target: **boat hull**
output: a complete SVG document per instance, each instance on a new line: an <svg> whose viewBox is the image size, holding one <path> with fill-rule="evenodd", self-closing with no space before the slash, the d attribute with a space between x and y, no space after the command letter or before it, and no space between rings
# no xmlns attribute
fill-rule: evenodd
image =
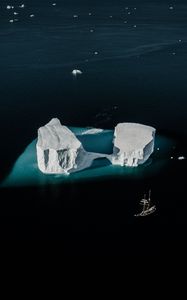
<svg viewBox="0 0 187 300"><path fill-rule="evenodd" d="M151 214L155 212L156 210L156 206L155 205L146 210L141 212L141 213L133 215L136 217L143 217Z"/></svg>

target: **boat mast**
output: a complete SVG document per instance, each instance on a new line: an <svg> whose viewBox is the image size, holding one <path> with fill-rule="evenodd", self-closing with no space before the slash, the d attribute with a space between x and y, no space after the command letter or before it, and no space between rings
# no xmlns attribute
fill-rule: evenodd
<svg viewBox="0 0 187 300"><path fill-rule="evenodd" d="M151 199L151 190L149 190L149 196L148 200L150 203Z"/></svg>
<svg viewBox="0 0 187 300"><path fill-rule="evenodd" d="M143 203L143 208L142 212L145 212L146 208L146 200L147 202L146 198L146 194L144 194Z"/></svg>

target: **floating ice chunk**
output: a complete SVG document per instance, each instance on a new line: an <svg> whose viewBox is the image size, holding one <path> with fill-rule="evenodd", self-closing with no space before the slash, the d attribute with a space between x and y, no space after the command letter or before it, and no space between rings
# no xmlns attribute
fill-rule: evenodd
<svg viewBox="0 0 187 300"><path fill-rule="evenodd" d="M76 15L73 15L73 18L78 18L78 15L74 14Z"/></svg>
<svg viewBox="0 0 187 300"><path fill-rule="evenodd" d="M72 72L73 75L76 76L82 74L82 71L77 69L74 69Z"/></svg>
<svg viewBox="0 0 187 300"><path fill-rule="evenodd" d="M34 14L30 14L30 16L32 19L35 15Z"/></svg>
<svg viewBox="0 0 187 300"><path fill-rule="evenodd" d="M113 154L111 160L112 164L124 166L137 166L144 163L149 157L154 150L154 142L155 134L156 130L152 127L136 123L120 123L115 127L114 138L114 143Z"/></svg>
<svg viewBox="0 0 187 300"><path fill-rule="evenodd" d="M184 156L180 156L179 155L178 160L184 160L186 158Z"/></svg>
<svg viewBox="0 0 187 300"><path fill-rule="evenodd" d="M97 128L96 128L93 128L89 129L83 132L82 135L89 134L98 134L103 132L105 130Z"/></svg>
<svg viewBox="0 0 187 300"><path fill-rule="evenodd" d="M94 54L97 55L99 54L98 51L95 51Z"/></svg>
<svg viewBox="0 0 187 300"><path fill-rule="evenodd" d="M16 12L14 12L14 15L18 15L18 13Z"/></svg>
<svg viewBox="0 0 187 300"><path fill-rule="evenodd" d="M14 6L8 5L6 7L8 10L13 9L14 9Z"/></svg>
<svg viewBox="0 0 187 300"><path fill-rule="evenodd" d="M173 156L171 156L170 159L173 159Z"/></svg>
<svg viewBox="0 0 187 300"><path fill-rule="evenodd" d="M53 6L56 6L56 3L52 3Z"/></svg>
<svg viewBox="0 0 187 300"><path fill-rule="evenodd" d="M169 6L169 9L172 10L175 8L173 6Z"/></svg>
<svg viewBox="0 0 187 300"><path fill-rule="evenodd" d="M12 19L8 21L11 23L13 23L15 21Z"/></svg>
<svg viewBox="0 0 187 300"><path fill-rule="evenodd" d="M25 7L25 4L22 4L18 7L23 8Z"/></svg>

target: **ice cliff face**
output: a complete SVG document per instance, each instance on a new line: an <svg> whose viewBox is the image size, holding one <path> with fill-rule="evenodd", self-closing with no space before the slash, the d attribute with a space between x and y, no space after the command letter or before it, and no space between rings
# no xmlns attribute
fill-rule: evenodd
<svg viewBox="0 0 187 300"><path fill-rule="evenodd" d="M81 151L84 151L80 142L76 137L66 126L62 126L58 119L52 119L49 123L42 127L38 131L38 139L36 147L37 149L37 155L38 165L40 170L45 173L52 173L56 174L61 173L69 173L70 170L77 168L77 164L76 160Z"/></svg>
<svg viewBox="0 0 187 300"><path fill-rule="evenodd" d="M156 130L152 127L136 123L120 123L115 127L114 138L114 143L113 154L111 158L111 162L115 165L128 166L137 166L144 163L147 160L154 150L154 142L155 134Z"/></svg>

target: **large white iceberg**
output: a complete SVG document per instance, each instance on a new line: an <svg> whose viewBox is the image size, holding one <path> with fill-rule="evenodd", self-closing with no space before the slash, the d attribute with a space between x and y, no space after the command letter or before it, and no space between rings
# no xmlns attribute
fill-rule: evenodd
<svg viewBox="0 0 187 300"><path fill-rule="evenodd" d="M152 127L135 123L121 123L116 126L114 131L113 148L113 154L107 154L91 152L86 151L79 139L79 135L76 136L72 131L65 126L62 125L58 119L54 118L48 124L38 129L38 140L36 145L38 166L43 173L50 174L67 174L85 169L91 166L94 160L98 158L107 158L113 165L130 166L137 166L144 163L150 156L154 149L155 129ZM102 129L89 129L82 133L82 135L96 135L102 133Z"/></svg>
<svg viewBox="0 0 187 300"><path fill-rule="evenodd" d="M114 139L113 144L114 142L113 153L111 160L112 164L116 165L127 166L137 166L144 163L150 156L154 150L155 128L148 126L136 123L119 123L115 128L114 135Z"/></svg>
<svg viewBox="0 0 187 300"><path fill-rule="evenodd" d="M90 167L94 159L99 158L105 157L105 154L94 153L85 151L81 143L72 131L65 126L61 125L60 121L56 118L53 118L49 123L44 126L39 128L38 133L38 140L36 145L38 166L40 170L44 173L49 174L68 174L72 172L79 171L86 168Z"/></svg>
<svg viewBox="0 0 187 300"><path fill-rule="evenodd" d="M37 155L38 165L40 170L45 173L68 173L72 168L76 168L76 159L78 155L81 150L81 144L75 136L66 126L62 126L59 120L54 118L49 123L42 127L38 131L38 139L36 147L37 149Z"/></svg>

